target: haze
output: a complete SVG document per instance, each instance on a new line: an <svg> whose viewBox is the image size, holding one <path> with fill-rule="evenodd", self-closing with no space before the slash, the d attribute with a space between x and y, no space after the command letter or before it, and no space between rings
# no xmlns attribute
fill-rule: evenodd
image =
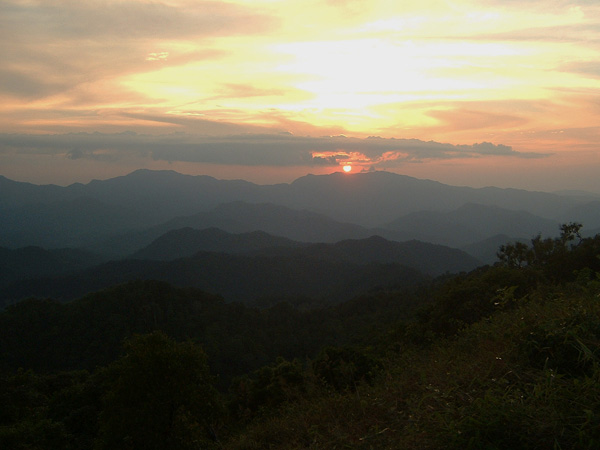
<svg viewBox="0 0 600 450"><path fill-rule="evenodd" d="M221 178L241 178L260 183L288 182L307 173L323 174L342 170L343 165L352 165L352 172L383 170L459 185L513 187L546 191L576 189L600 192L600 159L598 155L600 112L600 5L592 1L401 1L248 1L212 2L178 0L158 2L134 1L4 0L0 5L0 36L4 48L0 79L0 174L16 180L63 185L126 174L138 168L170 169L189 174L206 174Z"/></svg>

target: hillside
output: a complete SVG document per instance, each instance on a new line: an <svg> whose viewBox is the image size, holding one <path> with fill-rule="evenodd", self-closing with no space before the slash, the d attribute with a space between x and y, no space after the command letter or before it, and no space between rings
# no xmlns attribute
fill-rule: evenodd
<svg viewBox="0 0 600 450"><path fill-rule="evenodd" d="M38 247L30 246L25 248L11 249L0 247L0 288L20 280L42 277L57 276L75 272L94 266L103 261L99 255L93 253L74 249L63 249L49 250Z"/></svg>
<svg viewBox="0 0 600 450"><path fill-rule="evenodd" d="M145 220L145 216L122 206L104 202L90 197L78 197L72 199L48 203L25 203L0 211L0 245L11 248L17 248L27 246L38 246L51 249L69 247L86 247L92 242L109 237L115 233L122 232L139 226L141 220Z"/></svg>
<svg viewBox="0 0 600 450"><path fill-rule="evenodd" d="M253 302L270 298L310 298L329 304L336 303L363 292L379 289L413 286L429 278L417 270L398 263L383 264L377 263L358 264L349 262L310 258L299 258L292 255L276 256L255 256L200 252L191 257L168 261L134 260L112 261L71 275L52 278L31 279L14 283L0 291L0 298L7 304L29 297L52 298L62 301L70 301L88 293L100 290L123 282L137 280L161 280L180 287L194 287L212 293L221 295L229 302Z"/></svg>
<svg viewBox="0 0 600 450"><path fill-rule="evenodd" d="M397 263L417 269L428 275L437 275L447 272L455 273L472 269L479 265L480 261L457 249L416 241L401 242L391 241L375 235L365 239L348 239L333 243L314 243L300 242L271 235L261 231L236 234L213 228L198 230L190 228L184 228L165 233L148 246L132 255L131 259L170 260L191 256L196 253L209 251L233 254L251 254L257 256L284 257L320 259L336 262L341 261L356 264L379 263Z"/></svg>
<svg viewBox="0 0 600 450"><path fill-rule="evenodd" d="M355 264L378 263L386 264L393 263L398 263L414 268L428 275L437 276L447 272L454 273L471 270L480 265L480 261L462 251L444 246L415 241L399 242L387 240L379 236L372 236L366 239L348 239L331 244L325 243L305 245L294 249L280 248L268 248L259 253L271 255L281 255L288 254L298 257L350 262Z"/></svg>
<svg viewBox="0 0 600 450"><path fill-rule="evenodd" d="M578 227L570 223L557 238L535 240L528 246L505 245L503 263L439 280L415 290L370 293L330 307L299 311L286 302L261 310L233 303L195 289L183 289L152 281L128 283L64 304L48 300L27 300L0 312L0 397L4 403L0 419L0 445L5 448L65 448L91 449L134 434L135 446L148 448L147 428L152 425L154 434L178 440L177 448L239 449L356 448L411 449L597 448L600 441L600 302L600 236L577 240ZM528 263L509 257L515 249L538 252ZM176 413L169 419L158 405L165 399Z"/></svg>
<svg viewBox="0 0 600 450"><path fill-rule="evenodd" d="M44 373L65 370L93 369L98 366L107 364L118 357L123 339L137 333L149 333L155 330L161 330L180 340L192 339L201 344L209 356L213 372L221 377L222 384L231 382L232 377L245 374L281 357L313 357L323 345L347 345L370 333L373 325L389 324L411 316L421 301L407 292L379 293L360 296L336 306L301 311L283 302L268 308L259 309L238 303L226 303L223 298L192 288L177 288L164 282L152 281L133 281L83 296L71 302L63 303L51 300L25 300L0 312L0 372L25 367Z"/></svg>
<svg viewBox="0 0 600 450"><path fill-rule="evenodd" d="M130 259L171 260L191 256L201 251L231 253L249 253L272 247L297 247L304 244L288 239L274 236L262 231L258 231L236 234L228 233L218 228L196 229L186 227L179 229L175 229L166 233L155 240L149 245L131 255Z"/></svg>
<svg viewBox="0 0 600 450"><path fill-rule="evenodd" d="M399 243L375 236L360 240L347 240L332 244L303 244L257 232L236 235L215 229L199 230L184 229L164 235L150 246L135 255L137 259L112 261L68 275L29 279L15 282L0 289L0 300L6 305L27 297L52 298L67 301L116 284L136 280L162 280L181 287L193 287L224 296L227 301L256 302L269 298L292 297L305 297L328 303L336 303L355 295L373 290L413 286L432 276L470 270L481 264L478 260L457 249L414 241ZM207 251L203 249L212 248L217 251Z"/></svg>
<svg viewBox="0 0 600 450"><path fill-rule="evenodd" d="M224 445L227 449L260 449L266 442L274 449L316 448L323 449L349 448L456 449L509 449L569 448L594 449L600 442L600 432L597 425L600 412L599 363L600 353L598 320L600 309L595 297L599 292L597 286L594 291L559 295L552 299L539 298L508 311L499 310L488 319L475 323L452 339L438 338L429 346L408 344L395 333L387 337L388 346L400 349L386 354L385 367L375 381L361 384L358 388L305 399L288 394L290 401L273 414L265 414ZM304 386L312 381L307 373ZM301 383L296 389L306 389Z"/></svg>

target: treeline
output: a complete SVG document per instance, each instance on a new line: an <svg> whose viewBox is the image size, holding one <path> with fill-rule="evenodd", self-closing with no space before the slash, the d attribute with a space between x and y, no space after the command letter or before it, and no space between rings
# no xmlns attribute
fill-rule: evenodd
<svg viewBox="0 0 600 450"><path fill-rule="evenodd" d="M302 298L260 309L224 302L221 298L192 289L179 289L160 282L131 282L64 304L48 300L26 300L0 313L0 366L2 370L0 393L0 447L17 449L76 448L236 449L289 448L599 448L600 434L600 237L580 239L578 224L568 224L557 239L535 238L524 254L545 241L544 257L521 260L510 257L514 243L500 248L500 263L456 276L446 276L425 287L408 292L384 291L365 295L335 306L298 309L293 304L305 304Z"/></svg>
<svg viewBox="0 0 600 450"><path fill-rule="evenodd" d="M360 293L379 288L408 287L413 286L431 278L415 269L398 263L386 263L374 262L358 263L340 259L336 260L299 255L239 255L211 252L198 252L193 256L170 261L130 260L111 261L79 272L60 276L21 280L0 288L0 307L31 297L44 298L49 297L62 301L70 301L80 298L90 292L99 291L118 284L141 279L160 280L179 287L194 287L201 290L221 295L230 302L235 301L250 303L266 297L309 297L322 300L330 304L341 302ZM444 253L440 253L438 259L444 258Z"/></svg>
<svg viewBox="0 0 600 450"><path fill-rule="evenodd" d="M233 377L256 369L280 356L288 358L313 356L324 345L347 345L360 343L376 329L412 316L421 300L414 290L402 292L386 291L363 295L343 304L321 308L304 298L292 298L261 309L238 303L227 303L220 297L192 288L177 288L160 281L134 281L88 295L73 302L63 303L48 299L27 299L7 308L0 316L0 369L11 370L22 367L45 373L63 370L91 370L109 363L119 356L124 339L136 334L144 334L159 330L179 341L192 340L207 352L212 371L219 376L221 385L228 383ZM275 301L266 297L263 302L268 305ZM295 308L294 303L306 309Z"/></svg>

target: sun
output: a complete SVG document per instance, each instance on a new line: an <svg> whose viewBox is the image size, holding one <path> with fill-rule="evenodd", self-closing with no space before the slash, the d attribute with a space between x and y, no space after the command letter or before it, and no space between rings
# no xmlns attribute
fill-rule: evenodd
<svg viewBox="0 0 600 450"><path fill-rule="evenodd" d="M344 172L348 173L352 170L352 166L350 165L344 165L343 168Z"/></svg>

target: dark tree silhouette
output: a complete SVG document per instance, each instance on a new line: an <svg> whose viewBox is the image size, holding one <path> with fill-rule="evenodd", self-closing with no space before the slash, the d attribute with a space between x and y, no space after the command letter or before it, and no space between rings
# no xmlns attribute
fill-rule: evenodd
<svg viewBox="0 0 600 450"><path fill-rule="evenodd" d="M107 368L106 376L107 384L103 410L100 416L100 432L98 447L104 449L195 449L211 441L211 423L220 407L216 392L213 388L205 355L201 348L190 342L178 343L159 332L146 335L138 335L128 340L125 345L126 354Z"/></svg>

